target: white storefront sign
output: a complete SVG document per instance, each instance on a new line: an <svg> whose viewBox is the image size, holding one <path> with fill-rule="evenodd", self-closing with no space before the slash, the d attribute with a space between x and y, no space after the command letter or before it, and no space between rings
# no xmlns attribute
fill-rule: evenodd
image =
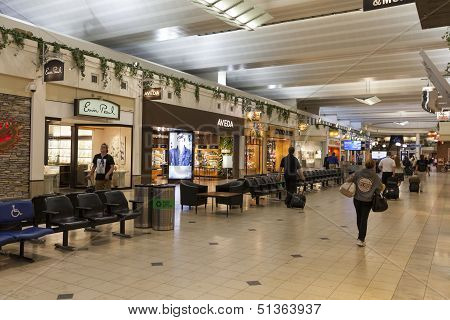
<svg viewBox="0 0 450 320"><path fill-rule="evenodd" d="M217 125L220 127L233 128L234 126L233 122L234 121L228 120L219 119Z"/></svg>
<svg viewBox="0 0 450 320"><path fill-rule="evenodd" d="M75 116L85 116L105 118L119 120L120 118L120 106L117 104L110 101L105 100L93 99L76 99L74 104L75 110Z"/></svg>

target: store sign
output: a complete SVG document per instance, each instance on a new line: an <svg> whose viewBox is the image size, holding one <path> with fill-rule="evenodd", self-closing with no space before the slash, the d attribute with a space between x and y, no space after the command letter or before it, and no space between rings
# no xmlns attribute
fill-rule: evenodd
<svg viewBox="0 0 450 320"><path fill-rule="evenodd" d="M436 112L437 120L440 121L449 121L450 115L450 111L443 111L441 112Z"/></svg>
<svg viewBox="0 0 450 320"><path fill-rule="evenodd" d="M103 118L119 120L120 118L120 106L115 103L109 101L96 99L76 99L74 105L75 109L74 116L86 116Z"/></svg>
<svg viewBox="0 0 450 320"><path fill-rule="evenodd" d="M64 81L64 63L62 60L58 59L52 59L47 61L44 65L44 82Z"/></svg>
<svg viewBox="0 0 450 320"><path fill-rule="evenodd" d="M364 11L368 11L387 8L402 5L411 3L415 3L415 0L364 0L363 3L363 7Z"/></svg>
<svg viewBox="0 0 450 320"><path fill-rule="evenodd" d="M162 98L162 88L148 88L150 89L145 89L143 94L144 100L161 100Z"/></svg>
<svg viewBox="0 0 450 320"><path fill-rule="evenodd" d="M276 135L285 136L293 136L294 134L294 132L292 131L283 129L275 128L274 132Z"/></svg>
<svg viewBox="0 0 450 320"><path fill-rule="evenodd" d="M222 127L229 128L233 128L234 126L233 121L230 120L218 119L217 126Z"/></svg>

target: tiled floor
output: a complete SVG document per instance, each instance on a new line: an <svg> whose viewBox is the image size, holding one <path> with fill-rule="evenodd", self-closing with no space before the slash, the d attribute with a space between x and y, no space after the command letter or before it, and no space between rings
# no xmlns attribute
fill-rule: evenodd
<svg viewBox="0 0 450 320"><path fill-rule="evenodd" d="M136 236L131 239L121 239L111 236L111 230L117 230L118 225L100 227L102 233L71 232L70 244L89 249L70 253L53 250L53 243L61 241L61 234L51 235L44 245L26 244L26 252L37 260L31 265L0 256L0 297L4 299L55 299L62 294L73 294L73 299L449 299L450 292L450 175L435 174L430 178L424 194L410 194L404 182L400 201L391 201L388 213L371 213L366 249L355 246L355 215L351 200L341 196L336 188L309 193L305 213L285 208L278 200L263 200L264 207L249 207L250 200L246 198L246 209L242 215L236 208L227 220L223 206L219 214L211 213L211 206L199 209L199 213L177 210L175 230L167 232L133 229L131 223L128 231ZM9 245L2 248L8 252L17 252L18 245Z"/></svg>

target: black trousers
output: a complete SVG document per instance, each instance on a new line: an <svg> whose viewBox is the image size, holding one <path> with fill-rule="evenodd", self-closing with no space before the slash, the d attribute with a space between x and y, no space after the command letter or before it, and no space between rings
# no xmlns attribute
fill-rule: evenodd
<svg viewBox="0 0 450 320"><path fill-rule="evenodd" d="M383 172L382 175L382 182L384 185L388 185L387 184L388 177L389 178L393 176L393 172Z"/></svg>
<svg viewBox="0 0 450 320"><path fill-rule="evenodd" d="M288 207L289 206L292 198L292 194L293 194L297 192L297 182L296 178L289 178L285 177L286 186L287 194L285 201L285 203Z"/></svg>
<svg viewBox="0 0 450 320"><path fill-rule="evenodd" d="M362 241L365 241L367 230L367 225L369 214L372 208L372 202L368 202L360 201L356 199L354 199L354 205L356 210L358 231L359 231L358 239Z"/></svg>

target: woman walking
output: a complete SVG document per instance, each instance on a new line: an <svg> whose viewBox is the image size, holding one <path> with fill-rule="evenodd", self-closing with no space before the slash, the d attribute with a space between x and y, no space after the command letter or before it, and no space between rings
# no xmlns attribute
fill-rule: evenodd
<svg viewBox="0 0 450 320"><path fill-rule="evenodd" d="M397 183L399 187L401 184L404 180L404 167L401 162L399 156L396 156L394 160L395 161L394 176L397 180Z"/></svg>
<svg viewBox="0 0 450 320"><path fill-rule="evenodd" d="M356 190L354 198L354 205L356 210L358 231L359 231L357 245L361 247L365 247L365 241L367 230L367 225L369 214L372 208L373 199L375 192L381 193L384 189L384 186L381 180L375 170L375 161L369 158L365 163L365 168L357 172L348 178L346 182L353 182L356 186Z"/></svg>

